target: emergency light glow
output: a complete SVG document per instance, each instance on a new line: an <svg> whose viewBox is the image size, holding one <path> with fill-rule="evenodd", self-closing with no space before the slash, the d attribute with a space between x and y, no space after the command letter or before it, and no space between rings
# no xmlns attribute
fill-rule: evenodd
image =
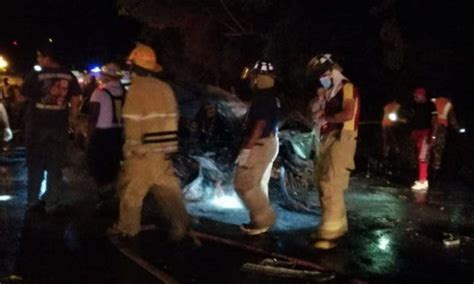
<svg viewBox="0 0 474 284"><path fill-rule="evenodd" d="M398 116L397 113L390 113L388 116L389 120L393 122L397 121L398 120Z"/></svg>
<svg viewBox="0 0 474 284"><path fill-rule="evenodd" d="M99 73L101 70L101 68L97 66L96 66L90 70L91 72L95 73Z"/></svg>
<svg viewBox="0 0 474 284"><path fill-rule="evenodd" d="M12 199L12 196L8 195L0 195L0 201L8 201Z"/></svg>
<svg viewBox="0 0 474 284"><path fill-rule="evenodd" d="M42 67L40 65L36 65L32 68L37 72L41 72L42 71Z"/></svg>

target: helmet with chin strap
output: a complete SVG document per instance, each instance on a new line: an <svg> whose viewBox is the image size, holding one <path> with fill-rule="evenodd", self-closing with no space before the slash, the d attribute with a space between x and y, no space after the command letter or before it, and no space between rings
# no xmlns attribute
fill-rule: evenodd
<svg viewBox="0 0 474 284"><path fill-rule="evenodd" d="M321 77L324 73L330 70L334 67L335 63L333 59L331 54L319 54L315 56L308 62L306 72L307 75L313 77L317 78Z"/></svg>

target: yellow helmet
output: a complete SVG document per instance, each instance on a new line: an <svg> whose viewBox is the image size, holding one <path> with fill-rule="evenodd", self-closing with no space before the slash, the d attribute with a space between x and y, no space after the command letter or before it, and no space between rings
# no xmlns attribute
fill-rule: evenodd
<svg viewBox="0 0 474 284"><path fill-rule="evenodd" d="M154 72L159 72L163 70L163 68L157 61L156 55L153 49L150 47L141 43L137 43L135 48L129 56L128 60L134 64L147 70Z"/></svg>
<svg viewBox="0 0 474 284"><path fill-rule="evenodd" d="M101 67L101 74L107 76L120 79L123 76L121 68L115 63L108 63Z"/></svg>

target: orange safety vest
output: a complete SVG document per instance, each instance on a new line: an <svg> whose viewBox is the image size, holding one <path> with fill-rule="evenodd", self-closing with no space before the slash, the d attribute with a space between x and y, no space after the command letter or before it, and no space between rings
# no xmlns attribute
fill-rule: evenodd
<svg viewBox="0 0 474 284"><path fill-rule="evenodd" d="M360 103L358 89L351 83L346 81L343 87L334 97L327 101L325 107L325 111L326 115L330 116L335 114L343 110L344 102L350 100L354 100L355 104L354 114L351 119L343 123L327 123L321 130L322 134L327 134L334 130L342 130L353 131L357 135L359 121L360 111Z"/></svg>
<svg viewBox="0 0 474 284"><path fill-rule="evenodd" d="M442 125L446 127L448 126L448 115L452 108L452 104L449 99L448 99L444 97L439 97L435 99L434 100L434 104L435 104L438 115L438 124Z"/></svg>
<svg viewBox="0 0 474 284"><path fill-rule="evenodd" d="M390 102L384 106L384 114L382 122L382 126L385 127L389 127L394 125L395 123L395 122L390 120L388 116L392 113L396 113L398 112L400 108L400 104L396 102Z"/></svg>

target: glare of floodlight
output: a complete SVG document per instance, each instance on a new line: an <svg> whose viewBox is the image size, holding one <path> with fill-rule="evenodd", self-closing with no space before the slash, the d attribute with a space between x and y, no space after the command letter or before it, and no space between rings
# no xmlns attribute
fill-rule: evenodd
<svg viewBox="0 0 474 284"><path fill-rule="evenodd" d="M234 195L224 195L222 196L217 196L212 199L211 202L214 206L222 208L231 209L239 209L243 208L242 202L240 200L238 196Z"/></svg>
<svg viewBox="0 0 474 284"><path fill-rule="evenodd" d="M398 116L397 113L390 113L388 117L390 121L394 122L398 120Z"/></svg>
<svg viewBox="0 0 474 284"><path fill-rule="evenodd" d="M12 196L10 195L0 195L0 201L8 201L12 199Z"/></svg>

